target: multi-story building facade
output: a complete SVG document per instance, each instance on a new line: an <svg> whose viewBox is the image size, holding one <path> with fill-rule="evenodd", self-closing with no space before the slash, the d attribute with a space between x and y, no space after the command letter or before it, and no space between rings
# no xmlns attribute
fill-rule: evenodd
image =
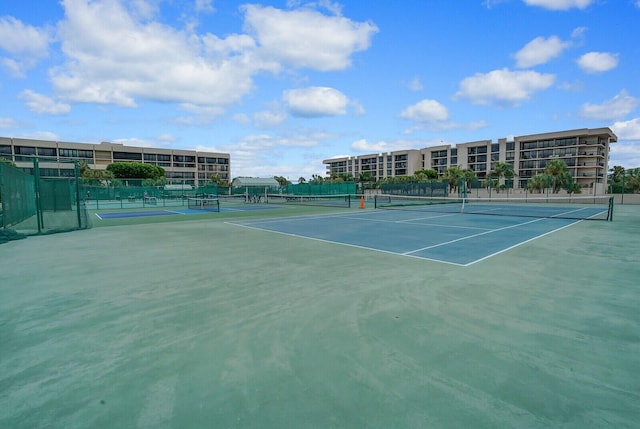
<svg viewBox="0 0 640 429"><path fill-rule="evenodd" d="M0 137L0 156L14 162L16 166L30 172L33 168L33 158L37 156L39 160L39 168L41 177L65 177L73 175L73 165L67 161L73 160L84 161L91 169L104 170L109 164L117 162L142 162L162 167L169 182L196 186L204 184L216 175L223 180L231 181L230 158L229 153L200 152L178 149L167 149L127 146L120 144L105 142L98 144L79 143Z"/></svg>
<svg viewBox="0 0 640 429"><path fill-rule="evenodd" d="M348 174L355 178L359 177L364 173L368 174L371 178L377 180L388 177L405 176L409 176L422 169L422 165L420 161L420 150L412 149L386 153L334 158L322 162L327 165L327 174Z"/></svg>
<svg viewBox="0 0 640 429"><path fill-rule="evenodd" d="M372 178L378 180L389 177L412 175L418 170L434 169L442 176L447 168L454 166L473 170L481 181L486 179L494 168L496 162L504 162L512 165L516 174L513 186L517 188L526 188L528 180L537 174L543 172L548 162L553 159L563 160L577 183L591 193L601 194L606 193L609 152L610 144L617 141L617 136L608 128L598 128L561 131L521 136L517 136L512 139L501 138L496 142L485 140L449 145L442 145L418 149L385 153L336 158L324 160L328 174L348 173L357 178L364 172L369 172Z"/></svg>

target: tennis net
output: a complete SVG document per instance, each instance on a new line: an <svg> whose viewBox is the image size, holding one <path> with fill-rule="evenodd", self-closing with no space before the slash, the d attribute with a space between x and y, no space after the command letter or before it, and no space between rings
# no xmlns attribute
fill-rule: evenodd
<svg viewBox="0 0 640 429"><path fill-rule="evenodd" d="M427 197L392 195L375 195L375 208L380 209L390 209L419 211L443 213L454 213L546 218L578 219L613 220L613 197L605 196L530 197L524 198L481 198Z"/></svg>
<svg viewBox="0 0 640 429"><path fill-rule="evenodd" d="M219 199L215 198L196 198L190 197L186 200L188 200L188 208L192 209L216 212L220 212L220 206Z"/></svg>
<svg viewBox="0 0 640 429"><path fill-rule="evenodd" d="M303 205L314 206L337 207L343 207L347 208L351 207L351 194L321 195L304 195L282 194L270 194L266 196L266 202L270 204L284 204Z"/></svg>

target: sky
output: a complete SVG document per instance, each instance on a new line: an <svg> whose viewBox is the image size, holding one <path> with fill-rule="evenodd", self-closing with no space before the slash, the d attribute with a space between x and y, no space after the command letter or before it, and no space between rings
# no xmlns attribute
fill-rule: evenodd
<svg viewBox="0 0 640 429"><path fill-rule="evenodd" d="M225 0L0 0L0 136L89 143L106 141L128 145L230 153L232 177L288 177L291 181L326 174L324 159L485 140L572 129L610 127L619 138L611 149L610 166L640 167L640 0L432 0L372 1L290 0L249 3Z"/></svg>

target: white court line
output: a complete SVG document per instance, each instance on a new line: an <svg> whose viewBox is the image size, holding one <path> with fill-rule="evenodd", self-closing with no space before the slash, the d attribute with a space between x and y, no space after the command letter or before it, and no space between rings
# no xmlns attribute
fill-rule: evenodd
<svg viewBox="0 0 640 429"><path fill-rule="evenodd" d="M407 255L434 248L446 245L465 240L488 234L489 234L509 229L533 223L543 220L543 218L539 218L541 219L536 219L526 222L508 226L496 229L492 229L487 231L463 237L434 245L425 247L407 252L403 253Z"/></svg>
<svg viewBox="0 0 640 429"><path fill-rule="evenodd" d="M493 253L471 262L463 266L469 266L502 253L510 250L522 245L550 234L561 230L570 226L572 226L583 221L578 219L576 222L573 222L558 228L536 236L524 241L520 242L509 247Z"/></svg>
<svg viewBox="0 0 640 429"><path fill-rule="evenodd" d="M406 252L395 252L384 250L377 248L334 241L267 229L252 225L257 224L262 224L293 220L322 219L330 217L335 218L349 218L357 220L376 222L397 223L404 223L401 221L394 221L371 219L355 216L349 213L344 214L328 215L312 215L289 217L285 217L260 221L250 221L251 225L247 224L242 221L230 221L225 223L250 229L269 232L292 237L308 239L321 242L335 244L393 255L409 257L452 265L466 267L534 240L573 225L583 220L579 220L539 235L471 262L463 264L440 259L419 256L413 255L421 251L439 247L472 238L542 221L550 218L537 218L529 221L494 229L487 229L480 233L474 234L434 245ZM436 224L417 223L412 225L458 228L463 229L484 229L475 227L459 227ZM369 212L364 214L378 213L376 212ZM428 219L431 217L427 217L423 219Z"/></svg>
<svg viewBox="0 0 640 429"><path fill-rule="evenodd" d="M371 251L399 256L411 257L417 259L426 260L458 266L465 266L465 265L444 260L430 258L411 255L406 255L402 253L387 251L382 249L334 241L302 235L271 230L253 226L245 225L239 223L225 222L232 225L250 229L278 234L293 237L306 239L325 243L334 244Z"/></svg>
<svg viewBox="0 0 640 429"><path fill-rule="evenodd" d="M97 219L103 220L101 216L97 213L95 213L95 216L99 218Z"/></svg>

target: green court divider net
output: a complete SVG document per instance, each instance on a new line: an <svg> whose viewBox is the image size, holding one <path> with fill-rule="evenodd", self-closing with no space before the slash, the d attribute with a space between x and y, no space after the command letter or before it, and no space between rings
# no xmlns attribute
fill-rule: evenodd
<svg viewBox="0 0 640 429"><path fill-rule="evenodd" d="M214 184L197 187L187 184L144 185L142 179L114 179L107 180L83 179L80 196L88 209L96 210L115 209L123 209L167 207L188 207L188 198L212 198L218 194L218 187Z"/></svg>
<svg viewBox="0 0 640 429"><path fill-rule="evenodd" d="M286 204L328 207L339 207L350 208L352 199L351 193L342 195L338 194L332 195L305 195L283 194L271 194L266 196L265 202L271 204Z"/></svg>
<svg viewBox="0 0 640 429"><path fill-rule="evenodd" d="M283 194L296 195L335 195L356 194L357 188L357 184L352 182L339 182L337 183L307 183L293 184L280 187L280 191L275 191Z"/></svg>
<svg viewBox="0 0 640 429"><path fill-rule="evenodd" d="M88 228L91 224L84 201L80 197L79 169L76 162L71 170L74 176L61 178L41 178L38 158L33 158L33 169L29 169L30 174L7 164L0 164L0 227L3 232L2 237L62 232Z"/></svg>
<svg viewBox="0 0 640 429"><path fill-rule="evenodd" d="M414 183L386 183L381 185L382 194L393 195L423 196L428 197L448 197L449 184L445 182L418 182Z"/></svg>

